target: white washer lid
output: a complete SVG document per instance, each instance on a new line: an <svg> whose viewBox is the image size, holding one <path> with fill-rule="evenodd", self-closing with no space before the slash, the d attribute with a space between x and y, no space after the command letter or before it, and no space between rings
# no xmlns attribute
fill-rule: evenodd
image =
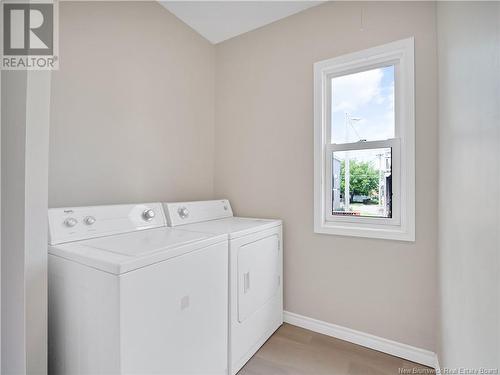
<svg viewBox="0 0 500 375"><path fill-rule="evenodd" d="M166 226L166 220L161 203L142 203L140 204L106 205L101 206L71 207L53 208L48 210L49 238L49 245L56 245L64 243L90 239L130 232L156 228ZM146 213L152 217L145 217Z"/></svg>
<svg viewBox="0 0 500 375"><path fill-rule="evenodd" d="M217 235L224 234L228 234L230 238L235 238L278 226L282 224L281 220L262 219L254 218L231 217L229 218L219 219L190 224L182 225L176 227L179 229L196 232L208 233Z"/></svg>
<svg viewBox="0 0 500 375"><path fill-rule="evenodd" d="M227 240L227 235L212 235L205 233L189 232L171 228L161 227L163 228L150 229L68 243L49 247L49 253L58 256L107 272L115 274L120 274L140 268L220 242Z"/></svg>

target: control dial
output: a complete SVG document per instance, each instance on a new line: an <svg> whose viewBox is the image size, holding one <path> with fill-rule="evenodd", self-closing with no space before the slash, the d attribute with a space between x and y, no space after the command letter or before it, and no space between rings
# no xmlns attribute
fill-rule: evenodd
<svg viewBox="0 0 500 375"><path fill-rule="evenodd" d="M64 225L71 228L72 227L73 227L78 223L77 219L70 217L71 218L67 218L64 222Z"/></svg>
<svg viewBox="0 0 500 375"><path fill-rule="evenodd" d="M91 216L88 216L84 218L84 222L85 224L91 226L89 225L93 225L96 221L95 217Z"/></svg>
<svg viewBox="0 0 500 375"><path fill-rule="evenodd" d="M149 221L150 221L156 216L155 211L151 209L148 209L144 211L142 217L143 215L144 220Z"/></svg>
<svg viewBox="0 0 500 375"><path fill-rule="evenodd" d="M189 211L187 207L179 207L178 212L179 217L183 219L186 219L189 215Z"/></svg>

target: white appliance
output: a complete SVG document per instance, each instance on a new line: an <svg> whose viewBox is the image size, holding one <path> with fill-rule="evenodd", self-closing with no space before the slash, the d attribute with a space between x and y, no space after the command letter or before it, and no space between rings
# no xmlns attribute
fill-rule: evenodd
<svg viewBox="0 0 500 375"><path fill-rule="evenodd" d="M49 209L49 373L66 375L87 374L226 374L227 370L228 279L227 275L228 253L227 234L217 235L184 231L166 227L166 221L161 203L103 206Z"/></svg>
<svg viewBox="0 0 500 375"><path fill-rule="evenodd" d="M163 203L169 225L183 230L218 235L229 234L229 372L234 375L244 365L283 322L282 269L282 220L274 220L234 217L229 200L170 203Z"/></svg>

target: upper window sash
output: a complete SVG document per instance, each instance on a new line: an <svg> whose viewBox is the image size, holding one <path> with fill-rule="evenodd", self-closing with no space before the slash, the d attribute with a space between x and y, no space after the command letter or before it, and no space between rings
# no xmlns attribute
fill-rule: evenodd
<svg viewBox="0 0 500 375"><path fill-rule="evenodd" d="M331 143L332 135L332 91L332 79L343 76L390 66L394 66L394 112L395 120L394 137L400 137L400 129L399 122L401 118L398 98L401 92L400 83L400 66L398 58L390 61L383 60L380 62L369 64L362 65L356 68L351 68L341 67L333 69L325 69L323 73L323 88L324 102L322 106L323 110L322 119L323 117L322 125L324 132L324 143Z"/></svg>

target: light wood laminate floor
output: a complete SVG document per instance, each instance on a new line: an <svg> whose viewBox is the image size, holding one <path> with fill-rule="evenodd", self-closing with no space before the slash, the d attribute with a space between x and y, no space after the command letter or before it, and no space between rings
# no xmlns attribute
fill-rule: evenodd
<svg viewBox="0 0 500 375"><path fill-rule="evenodd" d="M425 374L434 374L433 369L396 357L297 327L285 323L260 349L240 371L237 375L372 375L376 375ZM400 368L409 369L409 372L401 372Z"/></svg>

